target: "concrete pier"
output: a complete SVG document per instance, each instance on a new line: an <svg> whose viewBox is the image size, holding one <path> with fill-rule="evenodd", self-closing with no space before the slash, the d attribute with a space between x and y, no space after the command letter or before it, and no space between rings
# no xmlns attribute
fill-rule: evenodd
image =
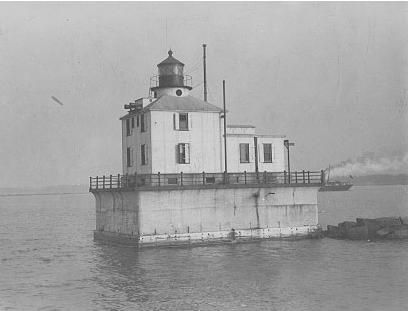
<svg viewBox="0 0 408 311"><path fill-rule="evenodd" d="M96 240L102 240L116 243L140 246L189 245L247 241L263 239L298 238L303 238L311 236L318 230L318 216L317 199L318 185L309 185L301 186L283 185L273 186L269 185L233 186L226 185L222 187L182 189L162 189L152 188L131 190L115 189L107 191L92 191L96 199L96 228L94 236Z"/></svg>

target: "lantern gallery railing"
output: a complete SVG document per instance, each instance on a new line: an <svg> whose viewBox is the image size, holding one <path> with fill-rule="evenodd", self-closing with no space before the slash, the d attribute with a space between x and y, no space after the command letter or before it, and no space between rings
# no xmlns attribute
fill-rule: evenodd
<svg viewBox="0 0 408 311"><path fill-rule="evenodd" d="M118 189L126 189L128 190L140 188L148 188L152 187L156 188L165 187L169 188L174 187L213 187L219 185L255 185L259 184L284 185L320 185L324 183L324 171L298 171L289 173L285 171L283 172L268 172L219 173L189 173L167 174L149 174L115 175L90 177L90 191Z"/></svg>

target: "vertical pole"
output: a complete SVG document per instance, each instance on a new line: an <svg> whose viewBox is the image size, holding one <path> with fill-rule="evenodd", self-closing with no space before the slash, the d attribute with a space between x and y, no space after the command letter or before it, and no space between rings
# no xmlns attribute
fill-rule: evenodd
<svg viewBox="0 0 408 311"><path fill-rule="evenodd" d="M98 180L98 176L96 176L96 189L98 189L98 185L99 181Z"/></svg>
<svg viewBox="0 0 408 311"><path fill-rule="evenodd" d="M255 171L257 174L258 177L258 139L255 135L254 139L254 143L255 157Z"/></svg>
<svg viewBox="0 0 408 311"><path fill-rule="evenodd" d="M310 171L307 172L308 176L308 182L310 185Z"/></svg>
<svg viewBox="0 0 408 311"><path fill-rule="evenodd" d="M206 44L204 44L202 45L203 49L203 65L204 83L204 101L207 102L207 86L206 69Z"/></svg>
<svg viewBox="0 0 408 311"><path fill-rule="evenodd" d="M226 127L227 129L226 123L227 125L226 109L225 90L225 80L223 80L223 101L224 119L224 170L226 174L228 172L227 165L227 142Z"/></svg>
<svg viewBox="0 0 408 311"><path fill-rule="evenodd" d="M244 179L246 185L247 182L247 173L245 169L244 174Z"/></svg>
<svg viewBox="0 0 408 311"><path fill-rule="evenodd" d="M88 177L90 178L89 185L89 189L92 190L92 177Z"/></svg>
<svg viewBox="0 0 408 311"><path fill-rule="evenodd" d="M288 142L287 149L287 153L288 169L288 182L290 185L291 181L291 177L290 164L290 149L289 144Z"/></svg>
<svg viewBox="0 0 408 311"><path fill-rule="evenodd" d="M204 186L205 184L205 173L203 170L202 175L202 182Z"/></svg>
<svg viewBox="0 0 408 311"><path fill-rule="evenodd" d="M180 173L181 186L183 186L183 172Z"/></svg>
<svg viewBox="0 0 408 311"><path fill-rule="evenodd" d="M103 177L103 189L105 189L105 174Z"/></svg>
<svg viewBox="0 0 408 311"><path fill-rule="evenodd" d="M160 177L160 172L158 172L158 184L159 188L161 184Z"/></svg>
<svg viewBox="0 0 408 311"><path fill-rule="evenodd" d="M121 184L120 186L120 174L118 174L117 179L117 188L120 188Z"/></svg>
<svg viewBox="0 0 408 311"><path fill-rule="evenodd" d="M303 175L303 183L305 183L305 171L304 170L302 171Z"/></svg>
<svg viewBox="0 0 408 311"><path fill-rule="evenodd" d="M110 175L110 189L112 189L112 175Z"/></svg>

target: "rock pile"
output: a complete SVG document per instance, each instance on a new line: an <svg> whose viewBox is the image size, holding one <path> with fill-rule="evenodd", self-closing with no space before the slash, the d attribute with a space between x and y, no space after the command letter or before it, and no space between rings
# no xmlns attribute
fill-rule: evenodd
<svg viewBox="0 0 408 311"><path fill-rule="evenodd" d="M361 218L357 218L356 222L348 221L340 223L336 226L328 225L327 230L323 234L327 237L340 239L363 240L394 239L403 239L408 238L408 217L400 218L402 217L385 217L381 218L371 219Z"/></svg>

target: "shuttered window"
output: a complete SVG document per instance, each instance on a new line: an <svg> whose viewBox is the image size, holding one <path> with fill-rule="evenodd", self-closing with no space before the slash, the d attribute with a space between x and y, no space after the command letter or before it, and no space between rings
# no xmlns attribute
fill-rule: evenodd
<svg viewBox="0 0 408 311"><path fill-rule="evenodd" d="M240 146L240 162L243 163L249 163L249 144L243 143L241 143Z"/></svg>
<svg viewBox="0 0 408 311"><path fill-rule="evenodd" d="M147 165L148 163L148 154L147 145L143 144L141 146L141 165Z"/></svg>
<svg viewBox="0 0 408 311"><path fill-rule="evenodd" d="M179 130L183 130L187 131L189 129L188 122L188 114L186 113L180 113L179 116Z"/></svg>
<svg viewBox="0 0 408 311"><path fill-rule="evenodd" d="M129 136L131 135L130 120L128 119L126 119L126 135Z"/></svg>
<svg viewBox="0 0 408 311"><path fill-rule="evenodd" d="M181 143L177 145L178 157L178 163L181 164L189 164L190 162L190 144L186 143Z"/></svg>
<svg viewBox="0 0 408 311"><path fill-rule="evenodd" d="M267 163L272 163L273 159L272 152L272 144L263 144L263 148L264 162Z"/></svg>
<svg viewBox="0 0 408 311"><path fill-rule="evenodd" d="M141 114L140 116L141 132L145 132L146 131L145 122L145 118L144 114Z"/></svg>
<svg viewBox="0 0 408 311"><path fill-rule="evenodd" d="M127 151L127 167L132 167L133 165L133 152L132 148L129 148L128 146Z"/></svg>
<svg viewBox="0 0 408 311"><path fill-rule="evenodd" d="M173 116L173 126L174 130L187 131L191 129L192 127L191 116L187 113L174 113Z"/></svg>

